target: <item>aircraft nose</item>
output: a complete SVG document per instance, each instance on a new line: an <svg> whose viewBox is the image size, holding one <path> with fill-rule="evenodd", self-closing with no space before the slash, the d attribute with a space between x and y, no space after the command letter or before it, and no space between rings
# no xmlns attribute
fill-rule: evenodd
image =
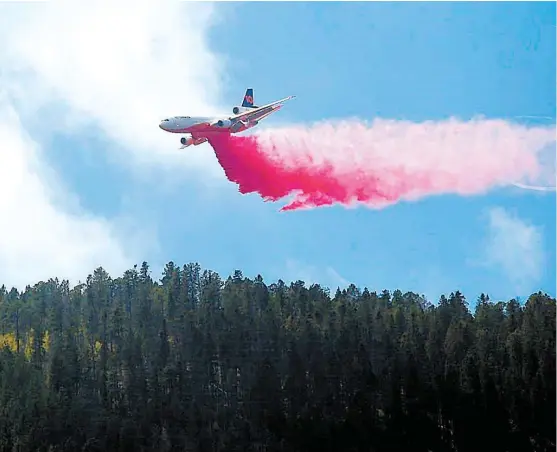
<svg viewBox="0 0 557 452"><path fill-rule="evenodd" d="M164 123L164 121L162 121L159 123L159 127L163 130L165 130Z"/></svg>

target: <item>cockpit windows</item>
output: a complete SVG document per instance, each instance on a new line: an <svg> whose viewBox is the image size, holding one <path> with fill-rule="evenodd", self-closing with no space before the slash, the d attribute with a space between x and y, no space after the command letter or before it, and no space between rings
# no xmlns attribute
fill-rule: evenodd
<svg viewBox="0 0 557 452"><path fill-rule="evenodd" d="M165 119L161 122L168 122L169 120L170 119Z"/></svg>

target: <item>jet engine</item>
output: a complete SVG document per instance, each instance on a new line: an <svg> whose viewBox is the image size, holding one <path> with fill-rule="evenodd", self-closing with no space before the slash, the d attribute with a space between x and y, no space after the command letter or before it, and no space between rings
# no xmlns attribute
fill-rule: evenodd
<svg viewBox="0 0 557 452"><path fill-rule="evenodd" d="M180 141L182 145L182 148L184 148L192 145L197 146L207 141L207 137L199 137L194 139L191 135L184 137L181 138Z"/></svg>
<svg viewBox="0 0 557 452"><path fill-rule="evenodd" d="M182 137L180 140L181 144L185 147L192 145L194 142L194 140L192 136L187 136L189 137Z"/></svg>
<svg viewBox="0 0 557 452"><path fill-rule="evenodd" d="M236 114L242 113L248 111L252 109L248 107L235 106L232 110L233 113Z"/></svg>
<svg viewBox="0 0 557 452"><path fill-rule="evenodd" d="M226 128L230 127L232 123L230 120L226 119L224 120L220 120L216 121L213 125L214 125L221 128Z"/></svg>

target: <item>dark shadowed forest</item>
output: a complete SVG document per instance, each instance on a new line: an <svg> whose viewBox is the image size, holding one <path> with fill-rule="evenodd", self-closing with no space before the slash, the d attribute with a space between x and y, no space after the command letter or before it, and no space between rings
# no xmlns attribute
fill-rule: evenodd
<svg viewBox="0 0 557 452"><path fill-rule="evenodd" d="M170 262L159 282L152 279L147 263L114 279L100 267L82 284L71 289L66 281L41 282L21 292L0 288L0 451L441 451L555 451L556 410L555 334L556 300L542 293L532 294L524 304L514 300L493 302L484 294L469 304L458 290L431 303L413 292L361 290L352 285L333 294L319 284L308 287L301 281L287 285L282 280L267 286L261 277L245 278L239 270L223 281L218 274L191 263L181 268Z"/></svg>

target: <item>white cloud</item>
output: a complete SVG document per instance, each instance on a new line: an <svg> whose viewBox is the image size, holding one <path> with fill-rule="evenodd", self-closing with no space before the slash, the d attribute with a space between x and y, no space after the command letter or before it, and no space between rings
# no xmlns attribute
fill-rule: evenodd
<svg viewBox="0 0 557 452"><path fill-rule="evenodd" d="M129 255L123 248L114 230L107 220L80 211L78 201L64 194L61 185L41 159L40 148L23 130L14 109L0 103L0 283L21 288L28 284L53 277L67 278L74 282L84 279L90 271L101 265L110 271L122 271L133 262Z"/></svg>
<svg viewBox="0 0 557 452"><path fill-rule="evenodd" d="M543 241L543 233L542 229L499 207L494 207L488 213L489 228L485 251L487 264L502 269L517 293L527 293L535 290L543 274L546 258Z"/></svg>
<svg viewBox="0 0 557 452"><path fill-rule="evenodd" d="M84 211L77 195L69 193L60 176L47 163L45 156L54 135L69 135L85 140L98 134L110 145L98 151L112 160L166 183L172 178L183 178L185 169L202 177L223 172L208 146L201 146L189 152L178 151L178 136L161 131L157 125L163 117L187 113L209 114L217 112L221 67L218 59L208 48L205 34L215 19L212 5L179 2L163 3L135 2L132 6L107 3L48 2L43 4L0 4L0 190L0 283L18 287L50 277L68 278L73 282L84 279L99 264L115 274L148 257L157 246L153 230L135 231L137 224L123 212L117 218L109 219ZM165 170L164 179L156 175L156 170Z"/></svg>
<svg viewBox="0 0 557 452"><path fill-rule="evenodd" d="M307 286L314 284L322 284L334 290L339 286L342 288L346 288L350 283L349 281L339 274L332 266L318 267L304 263L294 259L288 259L286 263L286 276L285 281L293 281L301 280L305 282Z"/></svg>
<svg viewBox="0 0 557 452"><path fill-rule="evenodd" d="M126 163L144 163L152 171L154 166L171 170L188 168L201 169L210 174L222 174L208 144L186 151L179 151L179 136L160 131L157 124L165 117L180 114L214 114L219 112L221 63L207 46L206 32L214 20L213 6L205 3L167 2L160 3L136 2L131 10L127 4L103 3L50 2L45 4L0 6L0 65L4 67L2 83L8 86L20 109L32 117L32 121L44 126L44 122L59 133L80 133L85 137L98 127L123 153L121 160ZM56 109L56 115L45 115L41 108ZM34 112L42 112L40 119Z"/></svg>
<svg viewBox="0 0 557 452"><path fill-rule="evenodd" d="M339 274L337 270L330 266L329 265L326 269L326 274L328 278L329 281L334 284L343 288L347 287L350 283L350 282L341 275Z"/></svg>

